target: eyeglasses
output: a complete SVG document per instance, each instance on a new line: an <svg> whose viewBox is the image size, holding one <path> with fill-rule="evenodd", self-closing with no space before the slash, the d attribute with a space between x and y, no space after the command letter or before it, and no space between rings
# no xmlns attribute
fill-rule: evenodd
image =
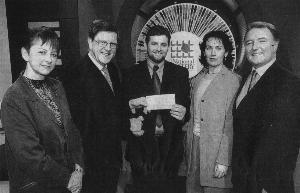
<svg viewBox="0 0 300 193"><path fill-rule="evenodd" d="M116 49L118 44L117 43L109 42L101 40L96 41L95 39L94 42L96 42L99 47L105 47L109 44L111 49Z"/></svg>

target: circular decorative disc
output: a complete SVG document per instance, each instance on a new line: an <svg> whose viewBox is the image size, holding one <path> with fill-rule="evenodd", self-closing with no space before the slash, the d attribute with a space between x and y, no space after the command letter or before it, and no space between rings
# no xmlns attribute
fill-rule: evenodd
<svg viewBox="0 0 300 193"><path fill-rule="evenodd" d="M211 31L217 30L224 31L229 37L233 47L232 55L233 61L233 68L235 67L236 53L236 49L234 37L232 31L225 21L214 11L201 5L190 3L181 3L179 4L171 5L159 11L150 18L144 26L138 38L138 41L136 47L136 62L142 61L147 59L147 50L145 42L145 38L149 28L155 25L160 25L166 27L171 34L170 48L167 55L166 60L185 67L189 70L189 76L190 78L196 75L203 67L199 60L201 55L199 44L201 44L205 34Z"/></svg>

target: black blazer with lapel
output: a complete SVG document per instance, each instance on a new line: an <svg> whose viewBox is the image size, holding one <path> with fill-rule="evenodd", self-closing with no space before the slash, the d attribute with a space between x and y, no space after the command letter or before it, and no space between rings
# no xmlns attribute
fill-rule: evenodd
<svg viewBox="0 0 300 193"><path fill-rule="evenodd" d="M258 192L261 188L265 189L268 193L290 193L294 192L293 183L293 173L299 149L300 137L300 81L293 75L281 66L279 62L275 62L265 73L247 95L242 100L234 112L234 129L232 166L233 173L232 180L234 187L236 193L245 193L249 192L254 193Z"/></svg>
<svg viewBox="0 0 300 193"><path fill-rule="evenodd" d="M140 170L142 166L146 161L150 165L157 161L160 153L160 159L161 164L165 165L165 171L169 172L172 171L176 172L183 153L182 140L183 136L182 129L183 122L177 120L170 116L170 111L168 110L161 111L163 125L164 127L165 133L162 137L162 142L159 147L154 137L155 131L154 121L156 112L154 111L146 115L139 111L135 116L142 115L144 118L142 129L146 132L140 137L135 136L129 131L128 144L127 159L129 159L134 169ZM164 67L161 88L161 94L175 94L175 99L176 103L182 105L189 111L190 100L189 95L190 85L189 87L188 73L187 69L166 61ZM130 68L124 76L124 90L127 101L127 106L130 99L142 97L153 94L153 83L147 66L147 62L145 61Z"/></svg>
<svg viewBox="0 0 300 193"><path fill-rule="evenodd" d="M116 67L112 63L108 64L108 69L114 90L113 92L105 78L101 72L90 59L87 54L82 60L72 71L73 80L69 85L69 98L71 105L71 109L75 122L81 132L85 157L86 173L86 177L91 174L92 177L93 174L97 175L98 170L104 166L120 167L121 163L121 130L122 124L121 120L122 112L119 75Z"/></svg>

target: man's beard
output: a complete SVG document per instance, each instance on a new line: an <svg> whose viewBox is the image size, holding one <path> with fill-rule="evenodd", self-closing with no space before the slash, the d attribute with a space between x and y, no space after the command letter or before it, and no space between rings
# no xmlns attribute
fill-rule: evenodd
<svg viewBox="0 0 300 193"><path fill-rule="evenodd" d="M155 63L160 63L165 60L165 58L166 56L161 57L160 59L156 59L154 56L150 55L148 55L148 58Z"/></svg>

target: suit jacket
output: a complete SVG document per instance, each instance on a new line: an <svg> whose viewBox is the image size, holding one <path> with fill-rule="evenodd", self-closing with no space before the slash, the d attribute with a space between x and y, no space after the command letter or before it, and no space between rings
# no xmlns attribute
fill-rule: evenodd
<svg viewBox="0 0 300 193"><path fill-rule="evenodd" d="M110 76L113 85L114 93L111 89L107 81L101 72L90 59L87 54L80 62L80 63L71 70L72 78L68 85L68 96L70 101L72 114L77 125L82 135L85 158L86 173L85 176L86 179L93 178L101 172L101 168L110 166L111 167L120 168L122 158L121 149L122 113L121 99L119 74L117 68L111 63L107 65Z"/></svg>
<svg viewBox="0 0 300 193"><path fill-rule="evenodd" d="M261 188L265 189L268 193L294 193L293 180L293 173L299 149L300 137L300 81L292 74L280 66L280 63L276 61L265 73L251 90L242 100L234 112L234 128L233 151L233 161L232 165L233 173L232 182L236 193L245 193L250 192L252 193L261 192Z"/></svg>
<svg viewBox="0 0 300 193"><path fill-rule="evenodd" d="M199 151L200 163L200 176L196 176L200 182L201 186L217 187L222 188L229 188L232 186L230 181L231 179L231 167L229 169L227 175L223 178L213 178L214 170L216 163L228 166L231 166L231 160L233 127L232 109L236 93L239 87L239 77L224 66L212 81L201 98L200 107L199 105L201 121L200 128L200 134L199 141L199 145L200 153ZM193 149L193 138L195 137L193 133L194 123L194 112L196 104L194 105L195 95L199 86L199 82L203 79L207 72L207 69L204 69L196 76L191 81L191 93L192 99L190 111L191 118L184 128L187 130L187 144L186 148L188 161L188 167L190 170L191 159L194 155ZM188 178L190 177L188 169Z"/></svg>
<svg viewBox="0 0 300 193"><path fill-rule="evenodd" d="M83 167L83 162L81 140L80 135L71 118L67 101L64 90L60 82L51 78L46 79L50 84L51 89L54 94L53 96L62 116L63 130L59 125L54 115L26 82L23 76L20 76L15 82L7 91L3 99L1 110L3 127L6 135L6 142L5 144L10 184L10 192L34 192L35 189L39 192L56 192L55 190L66 188L72 171L74 170L75 162Z"/></svg>
<svg viewBox="0 0 300 193"><path fill-rule="evenodd" d="M155 118L156 112L154 111L145 115L139 110L135 116L142 115L144 118L142 129L146 132L140 137L136 137L129 131L127 158L131 163L133 170L140 171L145 163L153 166L155 162L159 162L163 172L171 172L176 173L179 165L182 159L183 148L182 143L183 133L182 129L183 121L179 121L172 117L169 110L162 110L161 113L164 130L164 134L161 138L159 146L157 140L154 136L155 134ZM175 102L183 106L188 110L190 102L189 95L189 89L190 89L188 77L188 71L184 68L169 62L165 61L161 86L161 94L175 94ZM128 105L128 101L135 98L144 97L148 95L153 95L153 84L146 61L145 61L130 68L124 76L124 90L127 101L127 107Z"/></svg>

